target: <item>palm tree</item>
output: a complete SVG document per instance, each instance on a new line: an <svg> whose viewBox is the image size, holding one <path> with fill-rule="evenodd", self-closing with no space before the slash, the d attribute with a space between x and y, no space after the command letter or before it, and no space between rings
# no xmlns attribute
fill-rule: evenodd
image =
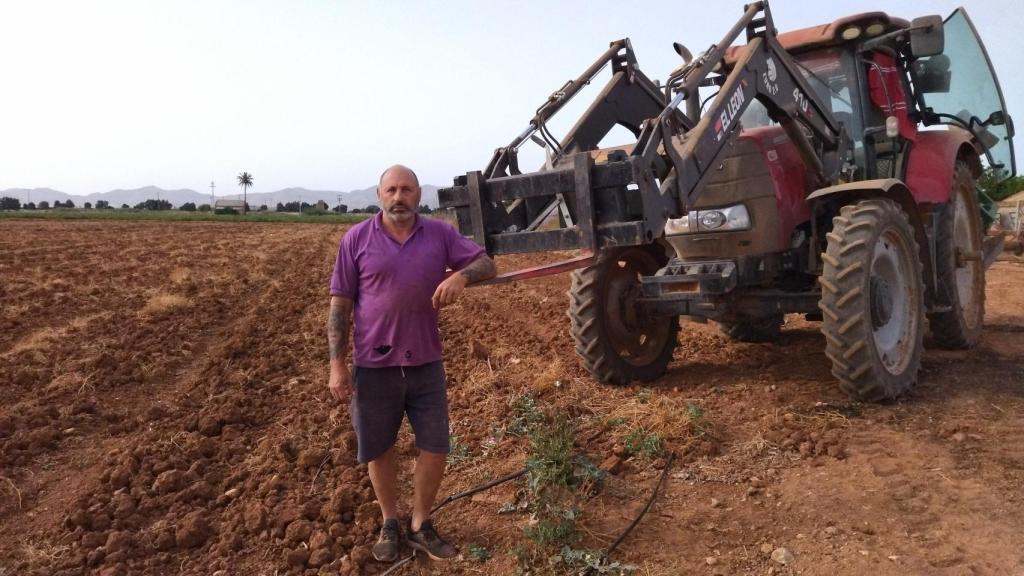
<svg viewBox="0 0 1024 576"><path fill-rule="evenodd" d="M247 213L247 189L253 185L253 176L247 172L243 172L237 176L237 182L243 189L243 214Z"/></svg>

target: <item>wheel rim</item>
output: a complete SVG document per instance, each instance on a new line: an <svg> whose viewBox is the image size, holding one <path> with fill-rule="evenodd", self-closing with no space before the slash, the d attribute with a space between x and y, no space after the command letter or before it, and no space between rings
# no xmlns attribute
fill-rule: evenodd
<svg viewBox="0 0 1024 576"><path fill-rule="evenodd" d="M896 228L888 228L876 239L871 266L870 295L870 307L875 349L882 364L889 373L897 375L905 371L910 361L914 347L918 316L913 310L917 301L915 285L912 281L914 268L908 243Z"/></svg>
<svg viewBox="0 0 1024 576"><path fill-rule="evenodd" d="M610 261L606 284L605 315L606 335L611 346L623 361L636 366L646 366L659 357L669 335L669 321L660 319L655 320L642 318L637 315L635 303L640 294L640 277L655 272L658 264L647 254L639 251L629 251Z"/></svg>
<svg viewBox="0 0 1024 576"><path fill-rule="evenodd" d="M974 309L978 303L976 288L982 265L981 261L973 258L966 260L959 256L967 254L980 254L980 234L977 224L977 219L972 216L970 209L972 204L970 196L973 192L969 186L960 186L957 191L954 204L953 238L955 245L955 277L957 294L964 322L969 327L974 327L978 321Z"/></svg>

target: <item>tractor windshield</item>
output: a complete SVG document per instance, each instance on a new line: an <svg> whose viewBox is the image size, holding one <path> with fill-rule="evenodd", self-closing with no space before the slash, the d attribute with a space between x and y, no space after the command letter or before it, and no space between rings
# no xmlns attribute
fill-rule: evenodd
<svg viewBox="0 0 1024 576"><path fill-rule="evenodd" d="M1007 113L1000 86L985 49L970 19L963 8L959 8L944 22L944 50L942 54L919 59L912 65L914 83L926 106L939 115L943 123L960 125L969 128L986 148L990 165L1007 177L1016 174L1012 138L1012 124Z"/></svg>
<svg viewBox="0 0 1024 576"><path fill-rule="evenodd" d="M840 49L831 48L797 55L795 60L797 67L820 99L829 109L837 120L845 124L847 133L855 137L862 132L859 125L853 126L855 118L848 74ZM753 101L741 117L744 128L750 128L774 124L764 106L759 101Z"/></svg>
<svg viewBox="0 0 1024 576"><path fill-rule="evenodd" d="M852 64L849 54L840 48L827 48L796 55L794 61L811 88L837 121L844 125L847 135L851 138L853 146L853 162L862 167L864 158L863 127L860 115L855 113L859 108ZM755 99L740 118L744 129L775 125L764 105Z"/></svg>

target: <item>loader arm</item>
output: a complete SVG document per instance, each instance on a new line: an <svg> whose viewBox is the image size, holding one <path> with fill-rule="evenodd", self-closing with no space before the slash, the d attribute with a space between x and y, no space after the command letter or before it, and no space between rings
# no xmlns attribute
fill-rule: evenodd
<svg viewBox="0 0 1024 576"><path fill-rule="evenodd" d="M801 73L791 55L779 43L766 1L747 6L743 16L721 40L671 74L663 87L640 72L628 38L617 41L577 78L565 83L539 107L526 129L509 144L496 150L485 170L456 177L454 186L438 190L441 207L455 210L460 231L485 247L490 254L578 249L592 255L605 248L649 244L662 237L667 220L685 215L693 206L708 175L723 159L740 130L739 117L754 99L759 100L796 146L819 187L840 179L848 152L848 137ZM609 64L613 76L561 142L547 128L547 121ZM516 151L531 140L545 147L549 162L537 172L521 173ZM638 138L633 145L598 153L598 145L615 125L625 127ZM718 86L721 90L703 116L697 104L701 87ZM728 50L744 31L747 42L730 68L726 63ZM563 226L555 229L542 225L557 213ZM563 270L561 262L551 267L552 272Z"/></svg>
<svg viewBox="0 0 1024 576"><path fill-rule="evenodd" d="M670 78L669 87L676 93L674 98L656 120L648 125L633 153L642 157L646 165L655 166L661 150L670 158L671 168L662 178L661 194L670 194L679 199L681 212L688 212L696 201L705 178L719 162L740 130L739 118L754 99L759 100L766 108L771 118L780 124L796 146L805 164L816 177L816 188L838 180L847 149L847 135L799 71L792 57L778 42L767 3L758 2L748 6L743 17L718 44L712 45L705 54ZM689 130L674 123L674 113L683 101L697 97L699 86L720 85L719 93L696 126ZM747 40L728 75L711 79L707 78L724 62L728 49L745 29Z"/></svg>

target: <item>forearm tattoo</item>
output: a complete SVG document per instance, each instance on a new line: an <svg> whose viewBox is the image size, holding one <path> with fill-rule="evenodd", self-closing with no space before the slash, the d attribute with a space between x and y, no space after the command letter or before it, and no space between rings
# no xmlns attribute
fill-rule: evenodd
<svg viewBox="0 0 1024 576"><path fill-rule="evenodd" d="M458 272L467 278L469 284L493 278L497 272L496 267L492 259L486 255L482 255L464 268Z"/></svg>
<svg viewBox="0 0 1024 576"><path fill-rule="evenodd" d="M343 359L347 348L349 336L349 329L351 321L352 300L337 298L331 300L328 321L328 336L330 360Z"/></svg>

